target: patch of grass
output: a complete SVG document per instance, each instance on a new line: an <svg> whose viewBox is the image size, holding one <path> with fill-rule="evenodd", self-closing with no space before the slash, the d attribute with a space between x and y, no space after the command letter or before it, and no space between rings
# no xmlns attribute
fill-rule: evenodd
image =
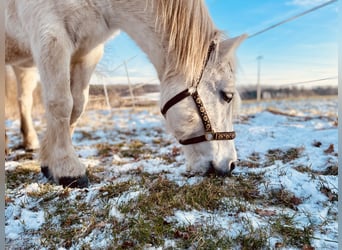
<svg viewBox="0 0 342 250"><path fill-rule="evenodd" d="M113 184L108 184L104 186L103 186L99 189L99 193L98 195L101 199L105 199L107 201L112 198L120 196L122 193L126 192L132 188L135 184L133 181L124 181L126 182L121 182Z"/></svg>
<svg viewBox="0 0 342 250"><path fill-rule="evenodd" d="M143 208L151 206L151 204L162 206L162 211L164 211L165 215L169 215L174 208L185 210L194 209L199 210L206 209L204 210L214 211L224 208L223 198L228 197L242 197L249 201L258 198L259 192L255 183L260 177L253 176L249 178L239 177L233 177L227 181L223 178L213 177L204 178L201 182L193 185L189 185L179 186L173 182L163 178L159 177L150 182L145 180L145 184L149 192L140 199L137 207L141 207L142 211L144 212Z"/></svg>
<svg viewBox="0 0 342 250"><path fill-rule="evenodd" d="M265 249L266 245L267 247L267 242L268 236L265 229L259 228L261 229L256 229L250 228L247 234L245 233L239 236L235 239L239 244L241 248L241 249L246 250L254 249L256 250L261 249Z"/></svg>
<svg viewBox="0 0 342 250"><path fill-rule="evenodd" d="M233 239L230 237L222 235L221 230L208 225L195 226L194 224L189 226L177 227L174 229L173 236L176 242L178 249L228 249L234 246L235 243Z"/></svg>
<svg viewBox="0 0 342 250"><path fill-rule="evenodd" d="M147 245L155 246L159 246L164 243L164 239L170 237L172 234L172 225L167 223L161 216L151 217L149 218L140 213L137 213L137 216L131 217L127 219L125 224L121 224L118 228L113 229L113 235L116 240L116 245L121 246L117 249L123 249L129 246L135 249L141 249Z"/></svg>
<svg viewBox="0 0 342 250"><path fill-rule="evenodd" d="M279 161L278 160L282 161L282 163L287 163L299 158L304 149L303 147L299 147L297 148L290 148L284 151L285 150L279 149L272 149L268 150L265 156L266 156L267 160L269 165L273 165L275 161Z"/></svg>
<svg viewBox="0 0 342 250"><path fill-rule="evenodd" d="M13 161L23 162L35 159L36 157L34 152L24 152L22 153L18 153L14 155L11 159ZM13 150L15 150L14 148Z"/></svg>
<svg viewBox="0 0 342 250"><path fill-rule="evenodd" d="M272 149L268 150L266 154L265 153L266 161L262 163L260 154L256 152L254 152L244 160L240 160L239 165L240 165L244 167L253 168L265 167L273 165L276 161L280 161L283 163L287 163L299 158L304 149L303 147L300 147L296 148L290 148L286 150L280 149Z"/></svg>
<svg viewBox="0 0 342 250"><path fill-rule="evenodd" d="M327 167L324 171L317 172L318 174L327 175L332 175L337 176L338 174L338 166L337 164L335 165L331 165Z"/></svg>
<svg viewBox="0 0 342 250"><path fill-rule="evenodd" d="M257 168L261 166L261 161L260 163L261 158L259 153L255 152L254 152L245 160L243 160L239 161L239 165L243 166L244 167L253 168Z"/></svg>
<svg viewBox="0 0 342 250"><path fill-rule="evenodd" d="M225 210L229 205L226 199L239 197L251 201L257 199L259 195L255 181L259 181L261 177L253 176L249 179L241 177L233 177L227 181L226 179L214 177L205 178L199 184L179 186L173 182L162 177L163 176L142 174L141 188L148 190L141 194L137 199L124 204L119 208L122 213L130 215L119 229L115 229L116 232L121 232L120 237L116 238L122 247L129 245L135 249L140 249L146 245L158 246L163 245L165 238L172 239L179 241L180 247L185 247L193 245L202 249L211 249L216 246L224 246L232 243L231 239L220 236L207 238L217 229L211 228L199 227L189 233L189 228L174 228L173 223L167 222L165 218L172 216L176 210L191 211L191 210L206 211L214 211ZM240 211L244 210L246 208L241 208Z"/></svg>
<svg viewBox="0 0 342 250"><path fill-rule="evenodd" d="M98 151L98 155L101 157L106 157L111 156L113 152L113 147L115 146L105 143L103 144L97 144L96 147Z"/></svg>
<svg viewBox="0 0 342 250"><path fill-rule="evenodd" d="M165 154L161 155L161 158L168 164L170 164L176 162L176 157L180 155L181 151L182 150L178 147L173 147L170 153Z"/></svg>
<svg viewBox="0 0 342 250"><path fill-rule="evenodd" d="M319 174L318 172L313 170L311 167L311 165L309 166L300 165L293 167L295 170L301 173L305 173L309 176L312 181L317 180L315 179L319 178Z"/></svg>
<svg viewBox="0 0 342 250"><path fill-rule="evenodd" d="M119 154L120 157L133 158L134 160L143 159L148 159L150 158L152 153L153 153L151 149L147 147L145 147L145 145L142 141L138 140L133 140L131 141L126 143L110 144L104 143L106 144L97 144L96 147L98 151L98 155L101 157L110 157L114 155L112 154ZM120 165L120 162L116 163Z"/></svg>
<svg viewBox="0 0 342 250"><path fill-rule="evenodd" d="M38 180L38 175L40 172L40 167L36 161L30 161L17 167L15 170L11 171L6 171L6 184L7 188L12 189L18 188L20 186L25 184L26 185L29 183L37 182Z"/></svg>
<svg viewBox="0 0 342 250"><path fill-rule="evenodd" d="M274 162L278 160L282 160L283 156L283 151L280 149L271 149L267 151L266 156L267 160L270 164L270 165L274 164Z"/></svg>
<svg viewBox="0 0 342 250"><path fill-rule="evenodd" d="M299 147L297 148L291 148L286 151L285 151L284 155L284 159L282 161L283 163L287 163L294 160L299 158L300 157L302 152L304 151L304 147Z"/></svg>
<svg viewBox="0 0 342 250"><path fill-rule="evenodd" d="M113 198L118 197L133 187L134 189L134 183L128 181L114 184L103 185L98 191L97 198L101 201L94 205L85 201L87 194L87 190L78 191L75 197L70 197L71 194L75 195L73 189L66 188L61 190L53 190L46 194L42 194L44 202L40 203L45 211L46 218L46 222L42 227L41 232L41 245L47 247L55 246L69 248L73 245L77 245L80 239L82 239L97 229L102 230L107 223L114 226L119 227L115 218L109 216L109 208L108 201ZM84 249L90 249L90 246L84 245Z"/></svg>
<svg viewBox="0 0 342 250"><path fill-rule="evenodd" d="M233 247L239 246L239 249L265 249L267 246L267 242L268 236L266 228L258 228L256 229L246 221L245 225L246 229L241 231L236 237L232 237L227 234L223 232L221 228L217 228L212 225L192 225L175 228L177 229L174 232L174 237L177 243L178 249L233 249Z"/></svg>
<svg viewBox="0 0 342 250"><path fill-rule="evenodd" d="M98 177L96 174L96 173L103 172L106 170L102 167L98 167L96 168L92 167L88 167L86 171L86 175L87 175L90 182L91 183L100 183L102 182L102 178Z"/></svg>
<svg viewBox="0 0 342 250"><path fill-rule="evenodd" d="M46 197L50 196L52 192L55 193L54 190L54 186L50 184L47 184L43 185L39 185L39 189L37 190L32 191L28 192L27 193L28 196L36 198L41 198L45 199Z"/></svg>
<svg viewBox="0 0 342 250"><path fill-rule="evenodd" d="M66 248L70 248L73 243L77 242L78 237L81 235L83 227L82 222L82 216L85 215L80 216L80 212L83 212L78 204L73 202L68 201L63 202L59 201L54 203L55 209L53 217L46 211L47 216L46 221L49 222L44 224L41 233L42 238L41 242L43 246L47 247L56 246L61 246ZM56 223L56 219L58 219L58 225L51 222L54 221Z"/></svg>
<svg viewBox="0 0 342 250"><path fill-rule="evenodd" d="M264 173L249 173L248 175L243 177L241 176L237 176L236 179L236 183L238 184L233 185L233 189L232 190L233 194L237 197L242 197L247 201L253 203L254 200L257 200L263 197L260 193L258 189L258 185L264 183L263 174Z"/></svg>
<svg viewBox="0 0 342 250"><path fill-rule="evenodd" d="M306 166L300 165L293 168L295 169L295 170L301 173L313 173L313 171L311 167L312 166Z"/></svg>
<svg viewBox="0 0 342 250"><path fill-rule="evenodd" d="M95 141L100 139L101 138L94 133L89 132L84 130L80 130L76 132L79 133L80 133L81 137L79 140L79 141L86 140L95 140Z"/></svg>
<svg viewBox="0 0 342 250"><path fill-rule="evenodd" d="M304 173L308 173L312 175L313 177L314 178L320 175L328 175L337 176L338 174L338 165L331 164L324 170L320 171L314 170L310 167L312 166L306 166L300 165L293 168L299 172Z"/></svg>
<svg viewBox="0 0 342 250"><path fill-rule="evenodd" d="M290 192L282 188L278 188L280 189L272 189L268 196L268 203L271 205L275 205L279 206L279 205L290 208L294 210L297 210L297 206L301 204L302 204L303 201Z"/></svg>
<svg viewBox="0 0 342 250"><path fill-rule="evenodd" d="M127 146L122 148L121 149L119 153L123 156L121 157L125 157L137 159L150 158L152 151L151 149L145 147L144 148L145 144L139 140L134 140L124 146Z"/></svg>
<svg viewBox="0 0 342 250"><path fill-rule="evenodd" d="M328 197L328 200L332 202L337 201L338 201L338 193L333 191L327 186L322 183L320 188L320 192L324 194L324 195Z"/></svg>
<svg viewBox="0 0 342 250"><path fill-rule="evenodd" d="M313 237L313 229L311 225L302 228L298 228L295 221L293 216L288 216L290 215L283 214L283 215L276 217L275 220L270 221L271 231L272 235L279 235L281 236L283 241L281 245L286 246L303 247L305 245L310 245L310 241Z"/></svg>
<svg viewBox="0 0 342 250"><path fill-rule="evenodd" d="M40 203L44 207L46 218L46 222L42 227L41 232L41 245L47 247L52 247L50 246L69 248L73 245L77 245L79 241L88 235L94 230L103 228L106 223L110 223L110 219L108 217L108 208L104 207L101 209L97 209L83 200L85 200L86 192L79 193L75 199L69 199L69 195L63 194L65 192L57 192L58 195L48 203ZM69 194L70 194L71 189L64 189ZM84 249L90 249L86 244Z"/></svg>

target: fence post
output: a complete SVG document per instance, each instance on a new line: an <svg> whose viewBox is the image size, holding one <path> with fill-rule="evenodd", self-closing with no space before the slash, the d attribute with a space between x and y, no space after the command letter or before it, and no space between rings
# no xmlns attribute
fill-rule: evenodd
<svg viewBox="0 0 342 250"><path fill-rule="evenodd" d="M261 59L263 59L263 57L262 56L258 56L256 59L258 60L258 64L257 77L257 102L260 102L261 98L261 90L260 79L261 63Z"/></svg>
<svg viewBox="0 0 342 250"><path fill-rule="evenodd" d="M130 80L128 71L126 61L123 62L125 68L127 79L130 93L132 101L133 106L134 110L136 106L135 105L135 98L131 84L131 81Z"/></svg>
<svg viewBox="0 0 342 250"><path fill-rule="evenodd" d="M113 109L112 108L110 104L107 90L106 85L106 83L104 81L104 77L102 73L98 71L97 72L96 71L94 75L99 81L99 85L100 83L103 87L105 98L106 103L109 110Z"/></svg>

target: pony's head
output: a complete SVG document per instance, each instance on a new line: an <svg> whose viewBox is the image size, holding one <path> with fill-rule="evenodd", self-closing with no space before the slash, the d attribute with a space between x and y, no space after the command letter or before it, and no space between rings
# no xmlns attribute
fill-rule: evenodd
<svg viewBox="0 0 342 250"><path fill-rule="evenodd" d="M235 38L223 40L221 32L215 28L203 0L189 0L185 1L175 0L163 1L151 0L156 11L156 26L158 34L162 37L165 54L164 69L161 75L161 96L162 112L165 117L168 129L184 147L188 168L192 173L208 173L212 172L222 175L229 174L234 167L237 156L234 143L235 134L233 130L233 116L240 100L235 87L235 51L238 46L246 37L245 35Z"/></svg>
<svg viewBox="0 0 342 250"><path fill-rule="evenodd" d="M189 85L188 90L178 92L168 89L174 94L167 94L168 98L162 108L162 112L165 116L168 129L177 139L183 145L189 172L196 174L196 173L203 174L214 173L220 175L225 175L230 174L234 167L237 160L237 155L234 143L235 133L233 127L233 120L234 114L239 106L240 98L235 86L235 51L238 46L247 36L244 35L239 37L211 43L207 56L203 63L203 70L196 80Z"/></svg>

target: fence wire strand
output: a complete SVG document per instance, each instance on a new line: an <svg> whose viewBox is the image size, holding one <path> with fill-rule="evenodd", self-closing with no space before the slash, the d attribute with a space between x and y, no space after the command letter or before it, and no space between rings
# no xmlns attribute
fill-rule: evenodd
<svg viewBox="0 0 342 250"><path fill-rule="evenodd" d="M296 19L307 14L324 7L338 1L339 0L331 0L329 1L324 3L320 5L314 7L303 12L288 18L284 20L270 26L257 32L253 33L253 34L248 36L248 38L251 38L261 34L265 32L281 25Z"/></svg>

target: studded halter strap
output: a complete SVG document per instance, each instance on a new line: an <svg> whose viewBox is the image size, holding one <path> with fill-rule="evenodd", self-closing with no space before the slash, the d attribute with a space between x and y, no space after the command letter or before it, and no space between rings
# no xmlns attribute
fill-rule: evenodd
<svg viewBox="0 0 342 250"><path fill-rule="evenodd" d="M235 131L225 132L215 132L212 127L208 115L201 99L198 93L197 88L202 78L203 72L209 60L211 52L215 49L216 43L212 42L209 47L207 57L205 61L204 66L202 69L199 77L194 85L196 87L189 89L187 89L179 93L168 101L166 103L162 108L161 111L164 117L165 117L168 110L174 105L191 95L195 103L203 124L205 132L203 135L183 140L179 140L179 144L186 145L198 143L206 141L219 140L233 140L236 136Z"/></svg>

